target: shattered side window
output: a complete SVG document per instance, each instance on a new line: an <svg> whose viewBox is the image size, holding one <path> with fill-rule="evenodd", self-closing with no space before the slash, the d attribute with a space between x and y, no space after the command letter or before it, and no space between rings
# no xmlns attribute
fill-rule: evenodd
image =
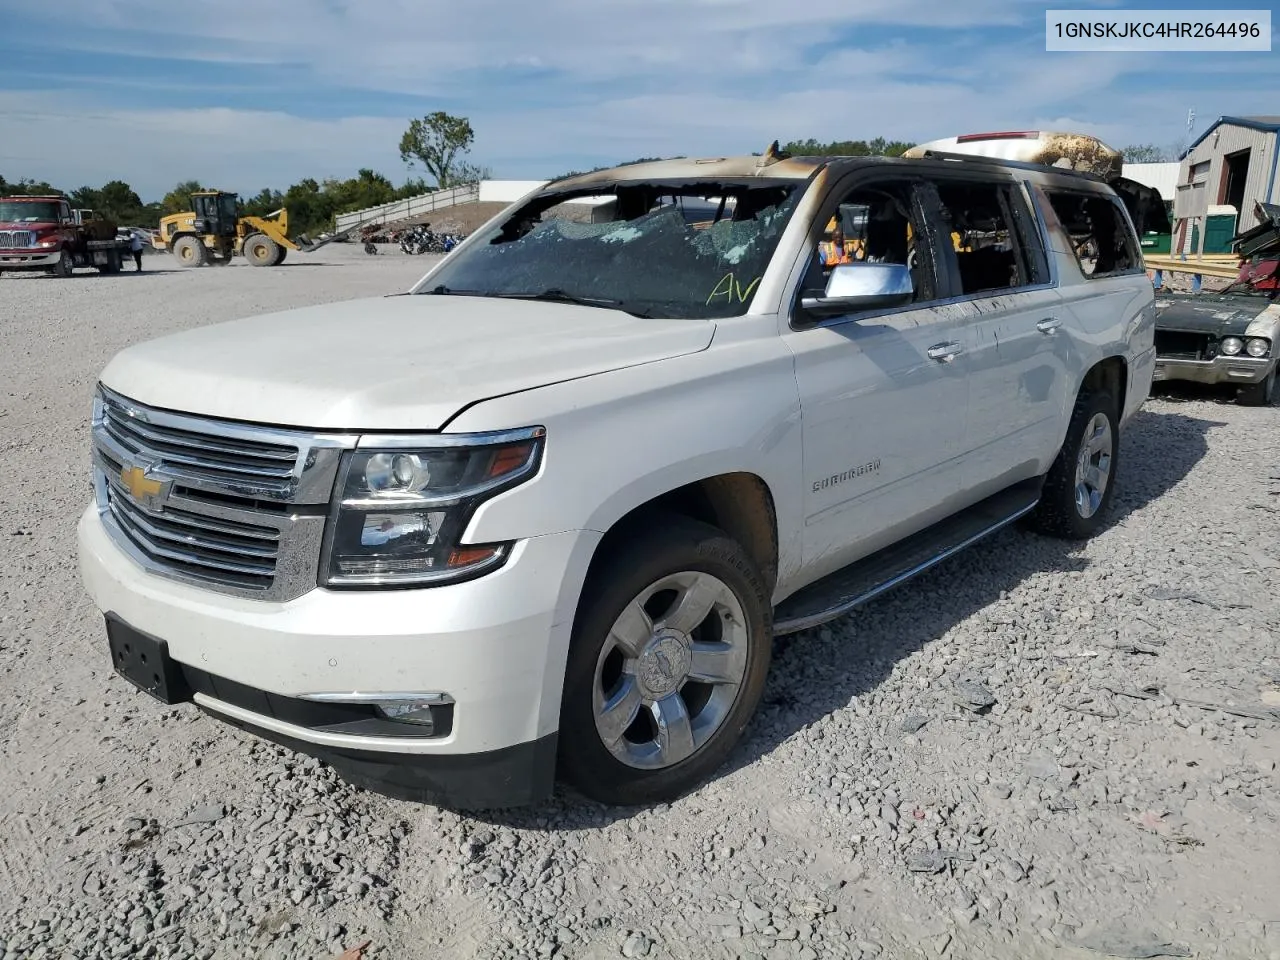
<svg viewBox="0 0 1280 960"><path fill-rule="evenodd" d="M1090 279L1138 272L1145 267L1141 250L1129 226L1120 200L1105 195L1048 189L1045 193L1055 214L1072 241L1073 249L1083 274Z"/></svg>
<svg viewBox="0 0 1280 960"><path fill-rule="evenodd" d="M593 196L573 195L530 203L477 239L474 245L453 255L424 292L536 297L551 290L561 296L652 317L709 318L744 314L790 217L802 184L784 182L763 184L700 184L674 187L655 184L615 185L608 194Z"/></svg>

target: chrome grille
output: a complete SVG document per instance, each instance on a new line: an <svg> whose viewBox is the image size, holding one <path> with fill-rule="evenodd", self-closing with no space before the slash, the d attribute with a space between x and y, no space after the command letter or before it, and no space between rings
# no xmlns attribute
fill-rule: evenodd
<svg viewBox="0 0 1280 960"><path fill-rule="evenodd" d="M35 246L35 235L34 231L18 230L12 230L4 231L0 230L0 249L26 249Z"/></svg>
<svg viewBox="0 0 1280 960"><path fill-rule="evenodd" d="M328 501L342 450L354 445L355 437L313 435L171 413L144 406L101 388L95 402L93 425L95 488L99 513L114 542L150 572L233 594L271 600L290 600L314 587Z"/></svg>
<svg viewBox="0 0 1280 960"><path fill-rule="evenodd" d="M238 494L288 500L300 446L258 442L199 432L196 424L185 427L156 422L154 415L136 405L106 397L102 406L102 428L125 451L151 461L162 460L169 476L186 481L198 487L232 487Z"/></svg>

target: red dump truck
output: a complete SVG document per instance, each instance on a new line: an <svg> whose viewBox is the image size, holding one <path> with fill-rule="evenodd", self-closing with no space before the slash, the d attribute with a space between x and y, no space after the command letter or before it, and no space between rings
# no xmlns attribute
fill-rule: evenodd
<svg viewBox="0 0 1280 960"><path fill-rule="evenodd" d="M93 267L102 273L115 273L121 270L125 245L118 241L116 224L98 216L91 210L73 209L67 199L61 196L11 196L0 198L0 273L12 271L42 271L56 277L69 277L76 267Z"/></svg>

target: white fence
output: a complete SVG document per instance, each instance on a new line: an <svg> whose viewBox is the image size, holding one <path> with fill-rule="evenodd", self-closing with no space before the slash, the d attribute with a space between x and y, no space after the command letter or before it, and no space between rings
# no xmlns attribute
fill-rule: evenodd
<svg viewBox="0 0 1280 960"><path fill-rule="evenodd" d="M340 232L369 223L383 224L403 220L459 204L478 201L481 186L477 182L445 190L431 192L415 197L361 210L340 214L335 217L336 230Z"/></svg>

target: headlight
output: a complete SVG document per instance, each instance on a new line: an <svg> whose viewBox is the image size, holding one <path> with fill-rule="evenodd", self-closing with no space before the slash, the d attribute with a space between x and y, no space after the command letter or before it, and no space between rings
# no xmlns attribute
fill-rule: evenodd
<svg viewBox="0 0 1280 960"><path fill-rule="evenodd" d="M1243 347L1243 342L1240 337L1231 336L1223 338L1220 345L1221 351L1224 355L1233 356L1239 354Z"/></svg>
<svg viewBox="0 0 1280 960"><path fill-rule="evenodd" d="M40 248L51 248L59 245L60 241L56 240L46 240L38 243L37 246Z"/></svg>
<svg viewBox="0 0 1280 960"><path fill-rule="evenodd" d="M1245 348L1250 357L1260 358L1266 355L1270 347L1270 343L1267 339L1255 337L1249 339L1246 343Z"/></svg>
<svg viewBox="0 0 1280 960"><path fill-rule="evenodd" d="M324 585L377 587L436 584L466 579L503 564L510 544L463 545L459 542L478 504L500 492L526 481L537 472L544 444L545 429L535 428L489 434L371 440L372 447L347 454L339 474L338 495L326 532L323 563Z"/></svg>

